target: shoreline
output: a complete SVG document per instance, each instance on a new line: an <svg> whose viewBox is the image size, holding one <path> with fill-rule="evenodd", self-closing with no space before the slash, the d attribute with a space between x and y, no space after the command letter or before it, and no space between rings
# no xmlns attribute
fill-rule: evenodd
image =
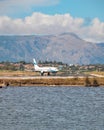
<svg viewBox="0 0 104 130"><path fill-rule="evenodd" d="M69 87L67 86L71 87L70 86L74 87L75 86L90 87L95 87L104 86L104 77L100 77L88 76L67 76L69 77L65 76L67 77L55 76L43 76L45 77L38 76L34 77L32 76L24 77L20 76L22 77L15 76L17 77L13 76L15 77L2 77L4 76L0 77L0 88L1 88L9 86L14 87L16 86L20 87L25 86L23 87L28 86L42 86L40 87L45 86L49 87L53 86L51 87L60 86L65 86Z"/></svg>

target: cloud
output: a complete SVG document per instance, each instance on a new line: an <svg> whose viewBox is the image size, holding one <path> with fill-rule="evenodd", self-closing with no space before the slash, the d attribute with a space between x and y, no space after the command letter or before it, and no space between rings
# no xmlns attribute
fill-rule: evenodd
<svg viewBox="0 0 104 130"><path fill-rule="evenodd" d="M55 5L59 3L59 0L0 0L0 15L6 15L4 14L9 15L7 14L11 15L9 14L14 14L14 11L16 14L16 12L20 13L25 12L29 12L27 11L31 10L32 6L33 7L39 6L37 7L42 6L46 6Z"/></svg>
<svg viewBox="0 0 104 130"><path fill-rule="evenodd" d="M26 6L33 5L31 4L38 6L43 6L44 4L44 6L56 4L60 1L58 0L21 0L23 1L19 0L0 0L0 5L3 5L7 7L8 6L14 6L19 5Z"/></svg>
<svg viewBox="0 0 104 130"><path fill-rule="evenodd" d="M65 32L72 32L76 34L82 38L89 41L94 42L104 42L104 23L102 22L97 18L93 19L90 24L86 26L84 25L85 21L84 19L80 18L74 18L69 14L64 14L62 15L58 14L52 15L48 15L40 13L36 13L36 12L30 16L26 17L23 19L13 19L9 17L5 16L0 17L0 35L23 35L40 34L57 34Z"/></svg>
<svg viewBox="0 0 104 130"><path fill-rule="evenodd" d="M96 18L92 20L89 26L84 26L82 29L81 27L80 33L79 31L81 38L82 36L85 40L93 42L104 42L104 22L99 22L101 21L97 18Z"/></svg>

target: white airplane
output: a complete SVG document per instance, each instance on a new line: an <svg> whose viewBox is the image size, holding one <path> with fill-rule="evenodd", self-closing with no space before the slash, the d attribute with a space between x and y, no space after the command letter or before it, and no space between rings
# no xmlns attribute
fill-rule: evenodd
<svg viewBox="0 0 104 130"><path fill-rule="evenodd" d="M35 59L33 59L35 71L38 72L42 73L41 74L42 77L44 73L48 73L46 74L50 75L50 73L57 73L58 71L59 70L55 67L39 67L37 64Z"/></svg>

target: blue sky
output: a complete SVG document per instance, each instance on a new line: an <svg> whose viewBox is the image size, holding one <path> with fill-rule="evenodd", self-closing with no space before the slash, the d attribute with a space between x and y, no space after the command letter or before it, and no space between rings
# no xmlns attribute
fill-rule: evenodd
<svg viewBox="0 0 104 130"><path fill-rule="evenodd" d="M67 32L71 32L75 33L84 39L89 41L96 42L103 42L104 40L104 35L103 37L104 31L104 14L103 16L104 10L104 0L0 0L0 33L1 35L5 35L9 34L10 31L12 35L13 34L41 34L45 33L51 34L49 33L54 33L52 29L53 27L58 29L59 26L59 31L55 33ZM87 34L86 34L89 30L90 32L91 33ZM15 28L18 27L17 31L16 32ZM74 27L72 29L71 25L72 26Z"/></svg>
<svg viewBox="0 0 104 130"><path fill-rule="evenodd" d="M56 4L56 5L44 7L35 7L31 10L33 11L37 11L42 12L48 14L54 14L58 13L60 14L69 13L73 16L76 17L91 18L91 19L95 17L98 17L99 19L104 21L104 14L103 16L104 8L104 0L60 0L59 3Z"/></svg>
<svg viewBox="0 0 104 130"><path fill-rule="evenodd" d="M50 5L49 3L48 6L44 1L37 4L36 4L32 2L31 1L29 5L28 6L28 2L27 3L26 5L25 1L25 0L24 0L22 5L19 1L17 2L10 2L11 0L0 0L1 5L2 7L3 1L4 1L4 4L2 8L4 8L2 13L0 10L0 14L3 15L8 15L8 16L16 18L17 17L24 17L33 13L31 12L39 12L48 14L52 14L53 15L59 13L57 14L61 14L70 13L72 16L76 17L91 18L97 17L101 20L104 21L104 14L103 16L104 8L104 0L57 0L54 2L55 0L53 0L53 2L52 4L50 1L52 0L49 0ZM10 6L9 1L11 4ZM27 1L30 1L28 0L26 0ZM37 0L33 0L35 1ZM48 0L47 1L45 0L47 2Z"/></svg>

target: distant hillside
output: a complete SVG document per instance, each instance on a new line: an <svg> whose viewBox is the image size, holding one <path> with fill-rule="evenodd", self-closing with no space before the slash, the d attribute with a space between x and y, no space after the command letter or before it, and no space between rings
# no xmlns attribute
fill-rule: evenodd
<svg viewBox="0 0 104 130"><path fill-rule="evenodd" d="M47 35L29 36L0 36L0 61L30 61L32 62L33 57L37 59L36 60L40 61L39 60L45 61L47 60L52 61L56 60L57 61L61 61L65 63L72 64L77 64L75 63L82 64L89 64L100 63L104 63L104 46L103 48L104 44L103 42L102 45L98 44L90 43L83 40L74 34L70 33L62 33L64 34L56 35Z"/></svg>
<svg viewBox="0 0 104 130"><path fill-rule="evenodd" d="M99 43L96 45L104 49L104 43Z"/></svg>

